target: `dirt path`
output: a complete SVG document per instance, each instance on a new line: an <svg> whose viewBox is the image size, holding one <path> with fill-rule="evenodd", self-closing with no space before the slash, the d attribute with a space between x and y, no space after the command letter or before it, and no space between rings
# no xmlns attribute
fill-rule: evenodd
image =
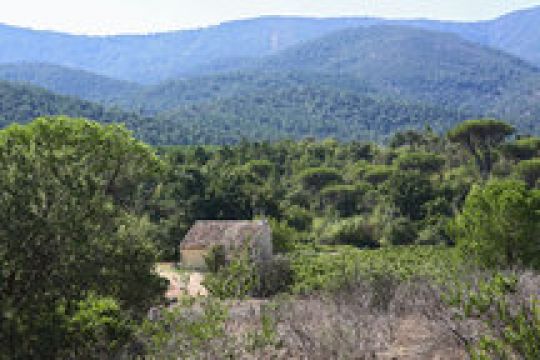
<svg viewBox="0 0 540 360"><path fill-rule="evenodd" d="M201 272L191 271L180 272L180 271L176 269L174 263L160 263L156 265L156 270L160 276L169 280L170 284L165 296L170 300L177 299L183 295L196 296L206 296L209 294L202 284L204 276Z"/></svg>
<svg viewBox="0 0 540 360"><path fill-rule="evenodd" d="M451 338L446 334L441 331L441 328L436 326L422 316L412 315L399 320L399 324L395 336L395 340L388 350L378 354L377 359L395 359L418 360L422 359L431 360L457 360L466 359L467 355L460 347L456 347Z"/></svg>

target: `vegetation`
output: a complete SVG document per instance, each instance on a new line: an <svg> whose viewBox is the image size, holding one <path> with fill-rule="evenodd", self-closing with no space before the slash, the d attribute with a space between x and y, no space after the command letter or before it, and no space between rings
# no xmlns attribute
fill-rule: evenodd
<svg viewBox="0 0 540 360"><path fill-rule="evenodd" d="M14 125L0 132L0 197L0 257L2 265L0 288L2 354L14 359L36 357L89 356L100 358L95 348L87 349L79 347L80 343L93 344L108 352L124 344L102 343L106 341L123 341L114 337L127 330L122 317L140 318L144 310L160 299L165 283L152 271L158 254L154 244L148 238L152 226L142 211L147 198L152 194L162 164L150 148L134 139L124 128L116 126L104 127L85 120L58 117L38 119L26 126ZM89 335L81 339L70 336L73 331L79 336Z"/></svg>
<svg viewBox="0 0 540 360"><path fill-rule="evenodd" d="M525 137L506 139L511 127L503 122L481 120L465 122L441 137L430 129L397 133L386 146L355 141L341 143L335 139L269 142L242 142L233 146L179 146L154 149L137 140L123 127L64 117L44 117L26 125L13 125L0 132L0 205L1 317L0 350L14 360L38 356L49 358L127 358L135 356L175 357L180 356L259 356L281 353L290 356L336 353L364 357L369 346L380 353L392 346L355 330L366 328L384 334L400 330L406 316L414 316L415 324L429 321L454 349L484 357L493 354L518 354L533 360L537 354L537 307L540 207L537 182L529 169L538 158L534 152L514 148L530 146ZM207 256L208 271L203 282L210 294L207 300L182 300L170 309L163 309L164 282L153 272L157 260L178 260L178 242L197 219L250 219L269 218L276 255L272 260L258 261L247 246L231 257L219 246ZM473 131L478 125L497 138L481 149L490 153L491 165L486 167L456 134ZM464 326L472 322L487 329L480 334ZM315 320L331 324L316 331ZM246 309L255 303L259 310Z"/></svg>

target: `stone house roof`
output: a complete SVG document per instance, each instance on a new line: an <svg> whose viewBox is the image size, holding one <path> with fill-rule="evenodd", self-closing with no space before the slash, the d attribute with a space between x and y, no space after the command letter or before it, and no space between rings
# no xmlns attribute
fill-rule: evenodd
<svg viewBox="0 0 540 360"><path fill-rule="evenodd" d="M228 249L241 247L247 240L261 238L267 235L271 234L270 226L266 220L245 221L227 220L223 221L213 220L198 220L191 228L180 245L180 250L205 250L217 245L223 245Z"/></svg>

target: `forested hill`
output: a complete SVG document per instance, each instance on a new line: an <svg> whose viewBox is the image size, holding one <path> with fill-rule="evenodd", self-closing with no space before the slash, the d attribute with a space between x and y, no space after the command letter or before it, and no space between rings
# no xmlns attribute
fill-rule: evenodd
<svg viewBox="0 0 540 360"><path fill-rule="evenodd" d="M498 51L466 41L454 35L405 27L374 26L375 27L344 30L284 51L260 62L255 70L166 82L141 93L135 103L141 103L149 114L161 113L159 117L169 130L161 136L169 137L176 133L173 124L189 126L192 131L187 133L199 142L227 142L244 136L251 138L299 137L309 135L320 137L334 136L340 139L360 138L380 139L397 130L406 127L420 128L427 124L438 130L449 129L457 120L474 115L504 118L517 125L521 132L540 133L539 117L540 71L522 60Z"/></svg>
<svg viewBox="0 0 540 360"><path fill-rule="evenodd" d="M206 144L234 143L244 139L260 141L264 140L297 139L308 137L322 138L331 137L346 141L355 140L385 140L393 131L408 129L423 129L427 124L437 130L447 129L459 121L473 116L474 114L422 103L410 102L377 95L343 90L327 86L311 86L292 82L287 86L278 86L210 101L187 104L158 115L155 125L162 130L149 140L155 143Z"/></svg>
<svg viewBox="0 0 540 360"><path fill-rule="evenodd" d="M138 84L109 78L85 71L62 66L42 63L13 63L11 64L0 64L0 79L15 82L27 83L45 88L58 94L78 97L82 99L107 103L116 103L123 99L132 97L144 87Z"/></svg>
<svg viewBox="0 0 540 360"><path fill-rule="evenodd" d="M298 44L347 28L379 24L412 26L455 33L471 41L503 50L535 64L540 64L540 6L532 9L513 13L490 21L466 23L409 20L389 20L370 18L341 18L323 19L284 17L266 17L248 20L235 21L202 29L171 32L161 34L99 37L77 36L45 31L37 31L0 25L0 63L27 62L49 63L83 69L114 78L147 83L155 83L178 76L207 74L217 71L232 70L244 67L252 59L259 59Z"/></svg>
<svg viewBox="0 0 540 360"><path fill-rule="evenodd" d="M113 122L123 122L130 128L136 130L148 120L132 114L116 109L110 109L90 102L55 94L40 88L24 85L16 84L4 81L0 81L0 129L12 123L26 123L37 117L47 115L67 115L75 117L84 117L106 123Z"/></svg>
<svg viewBox="0 0 540 360"><path fill-rule="evenodd" d="M415 100L426 101L443 105L484 111L498 107L511 93L518 92L523 96L528 96L528 92L535 93L540 87L540 70L522 60L498 51L466 41L454 35L405 27L385 26L376 26L367 28L347 29L287 50L265 61L263 68L284 71L301 71L332 74L344 78L356 78L383 92Z"/></svg>

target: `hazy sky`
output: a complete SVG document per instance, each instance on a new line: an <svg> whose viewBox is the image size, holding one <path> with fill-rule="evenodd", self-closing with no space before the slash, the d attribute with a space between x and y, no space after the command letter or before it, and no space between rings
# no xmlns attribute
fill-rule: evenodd
<svg viewBox="0 0 540 360"><path fill-rule="evenodd" d="M229 20L267 15L339 16L372 16L394 18L408 18L419 17L452 20L474 20L489 19L514 10L540 5L540 0L272 0L268 1L262 0L0 0L0 23L29 27L37 29L48 29L74 33L97 34L142 33L201 27Z"/></svg>

